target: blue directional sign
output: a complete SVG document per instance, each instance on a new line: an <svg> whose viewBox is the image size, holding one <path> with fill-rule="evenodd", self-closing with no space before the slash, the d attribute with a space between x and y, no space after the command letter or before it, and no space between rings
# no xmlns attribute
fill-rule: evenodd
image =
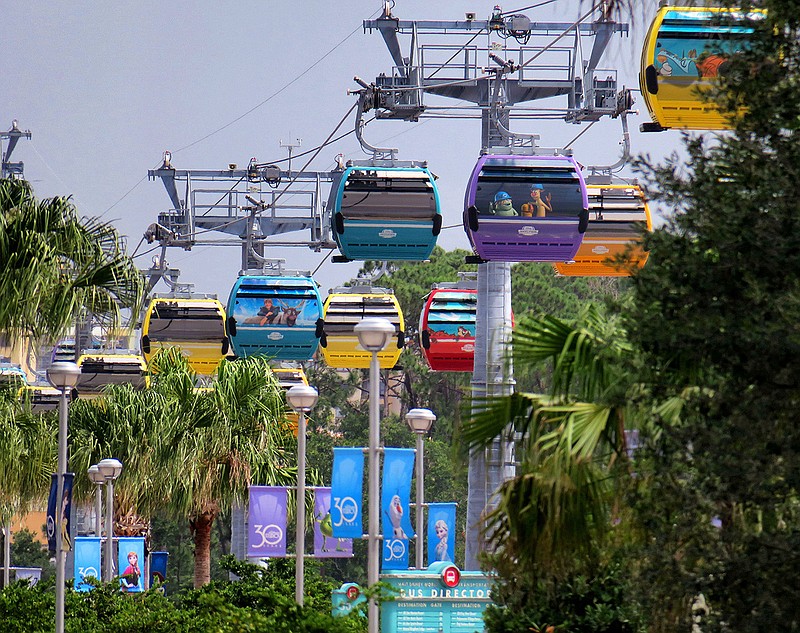
<svg viewBox="0 0 800 633"><path fill-rule="evenodd" d="M380 578L400 592L397 600L381 603L381 633L480 633L484 631L483 613L488 605L492 603L490 596L492 578L480 572L462 571L450 562L438 562L430 565L427 570L410 570L398 573L383 573Z"/></svg>

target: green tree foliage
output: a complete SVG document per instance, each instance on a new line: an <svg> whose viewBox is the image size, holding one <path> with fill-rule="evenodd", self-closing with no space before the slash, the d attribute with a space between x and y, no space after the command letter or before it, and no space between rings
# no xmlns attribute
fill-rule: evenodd
<svg viewBox="0 0 800 633"><path fill-rule="evenodd" d="M236 563L229 558L222 563L242 579L236 582L219 581L177 597L168 598L156 589L140 594L122 594L115 582L95 587L90 593L78 593L68 589L66 596L65 628L68 633L191 633L210 630L219 633L240 633L244 631L286 633L363 633L366 629L366 619L356 614L343 618L333 618L330 614L330 596L334 585L321 580L310 565L306 586L307 602L301 609L294 601L294 572L292 566L278 561L267 570L251 565ZM48 633L53 630L54 595L52 582L43 581L31 588L24 583L16 583L0 592L0 620L4 633Z"/></svg>
<svg viewBox="0 0 800 633"><path fill-rule="evenodd" d="M25 514L33 503L39 501L49 490L50 474L55 468L57 446L55 440L57 426L53 417L33 414L24 402L19 401L16 388L7 385L0 388L0 482L0 520L3 524L16 514Z"/></svg>
<svg viewBox="0 0 800 633"><path fill-rule="evenodd" d="M643 567L645 584L650 583L652 619L664 629L690 625L690 607L701 592L711 609L702 624L703 631L730 630L753 632L775 627L786 631L800 628L800 524L798 517L800 430L796 422L800 395L800 223L798 219L797 186L800 176L800 7L795 0L765 0L767 15L754 23L753 49L732 59L716 99L733 114L734 134L686 138L686 159L675 157L645 170L650 180L650 194L673 211L665 226L649 237L650 263L634 280L635 299L626 315L631 340L642 350L654 386L665 398L694 387L695 396L678 426L661 422L660 434L652 439L648 461L642 458L638 507L644 527L651 536Z"/></svg>
<svg viewBox="0 0 800 633"><path fill-rule="evenodd" d="M71 414L71 466L77 474L78 488L88 495L91 487L85 475L88 466L111 454L123 462L123 471L116 485L116 520L137 514L147 518L157 514L176 519L188 519L194 541L195 587L201 586L210 580L212 527L217 517L245 498L249 484L292 485L296 480L294 440L284 423L285 409L280 388L265 360L256 358L220 363L210 391L195 390L196 377L182 356L174 350L168 350L151 361L152 381L149 389L138 391L128 385L111 387L100 400L73 402Z"/></svg>
<svg viewBox="0 0 800 633"><path fill-rule="evenodd" d="M0 184L0 260L3 269L0 284L0 330L16 338L31 336L36 339L55 337L84 310L97 315L107 315L113 323L120 323L120 311L124 308L136 308L143 297L144 280L131 259L125 253L124 242L113 225L79 217L77 210L68 198L58 197L41 201L36 199L29 183L21 180L2 180Z"/></svg>
<svg viewBox="0 0 800 633"><path fill-rule="evenodd" d="M486 628L493 633L516 633L520 631L532 631L540 633L596 633L600 632L635 633L646 630L643 616L637 603L631 600L631 575L623 562L614 560L597 562L585 566L586 570L582 573L572 572L556 582L524 575L517 582L496 587L493 594L495 604L488 606L485 616Z"/></svg>
<svg viewBox="0 0 800 633"><path fill-rule="evenodd" d="M50 561L50 557L46 547L36 540L34 534L30 531L26 529L22 529L13 534L11 546L11 565L19 567L30 567L34 568L38 567L42 569L42 578L46 579L55 574L54 566Z"/></svg>
<svg viewBox="0 0 800 633"><path fill-rule="evenodd" d="M529 366L550 363L553 375L550 394L520 392L483 403L464 426L463 439L467 450L485 446L499 435L517 436L516 456L519 463L516 476L501 485L497 509L491 514L487 535L495 550L493 562L506 579L526 576L547 581L582 569L581 557L593 557L609 528L609 517L615 513L614 477L628 477L626 431L644 418L633 395L639 390L638 377L632 365L632 352L617 318L607 317L591 305L571 324L552 317L526 318L518 324L513 336L516 362Z"/></svg>

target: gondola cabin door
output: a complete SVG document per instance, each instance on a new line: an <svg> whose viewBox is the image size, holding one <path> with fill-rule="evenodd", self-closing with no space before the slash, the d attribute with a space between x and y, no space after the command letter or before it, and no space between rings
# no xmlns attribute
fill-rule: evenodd
<svg viewBox="0 0 800 633"><path fill-rule="evenodd" d="M163 349L174 347L179 349L195 372L202 375L212 375L221 361L228 354L229 342L226 334L225 311L221 303L215 299L191 299L156 297L151 300L143 321L141 346L144 357L149 364L156 353Z"/></svg>
<svg viewBox="0 0 800 633"><path fill-rule="evenodd" d="M263 356L278 360L306 361L313 356L318 346L318 324L322 317L322 302L317 283L309 276L281 276L243 275L238 278L233 287L228 302L228 330L233 350L237 357Z"/></svg>
<svg viewBox="0 0 800 633"><path fill-rule="evenodd" d="M629 276L634 269L641 268L646 263L648 254L642 247L642 229L652 231L652 219L648 204L640 187L634 184L588 184L589 206L589 224L580 247L572 262L554 264L556 271L563 276Z"/></svg>
<svg viewBox="0 0 800 633"><path fill-rule="evenodd" d="M136 354L120 354L87 353L81 355L77 362L81 372L75 391L77 396L83 399L94 398L102 395L107 386L127 384L136 389L142 389L149 386L149 382L146 363L144 357Z"/></svg>
<svg viewBox="0 0 800 633"><path fill-rule="evenodd" d="M570 260L578 250L588 221L588 202L585 182L576 161L569 156L524 156L484 155L477 162L468 184L465 201L464 226L476 255L486 261L518 262L523 261L557 262Z"/></svg>
<svg viewBox="0 0 800 633"><path fill-rule="evenodd" d="M477 289L435 288L427 297L420 317L420 342L423 355L432 371L472 372L474 366Z"/></svg>
<svg viewBox="0 0 800 633"><path fill-rule="evenodd" d="M747 49L754 30L745 19L761 19L765 13L758 11L745 15L734 9L688 6L661 6L657 12L649 28L644 42L639 76L641 93L653 120L653 124L644 124L643 131L652 131L671 128L693 130L718 130L731 128L731 121L721 113L714 103L703 100L701 93L711 86L725 73L728 62L732 56Z"/></svg>
<svg viewBox="0 0 800 633"><path fill-rule="evenodd" d="M330 367L345 369L370 368L372 353L362 348L354 328L365 317L379 317L386 318L395 326L396 334L384 349L377 354L381 369L393 368L399 359L404 342L404 321L400 305L393 293L384 289L369 288L363 291L341 288L332 293L326 298L324 308L324 334L320 342L321 352L325 361Z"/></svg>
<svg viewBox="0 0 800 633"><path fill-rule="evenodd" d="M442 224L439 195L433 175L428 169L420 167L395 167L349 166L333 183L328 207L331 213L332 233L342 255L348 260L424 260L429 257L436 243Z"/></svg>

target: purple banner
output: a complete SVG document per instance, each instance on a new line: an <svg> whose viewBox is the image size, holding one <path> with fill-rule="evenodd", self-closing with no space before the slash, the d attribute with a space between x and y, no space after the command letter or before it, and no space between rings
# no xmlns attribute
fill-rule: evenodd
<svg viewBox="0 0 800 633"><path fill-rule="evenodd" d="M330 509L331 499L331 487L316 487L314 491L314 555L318 558L341 558L353 556L353 542L351 538L338 538L333 535L333 527Z"/></svg>
<svg viewBox="0 0 800 633"><path fill-rule="evenodd" d="M260 486L249 486L248 544L247 553L248 557L286 557L287 489L282 487Z"/></svg>

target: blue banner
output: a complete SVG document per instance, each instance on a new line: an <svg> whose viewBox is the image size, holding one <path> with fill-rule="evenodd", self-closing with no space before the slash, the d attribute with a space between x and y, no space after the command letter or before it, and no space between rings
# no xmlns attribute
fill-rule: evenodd
<svg viewBox="0 0 800 633"><path fill-rule="evenodd" d="M249 493L248 537L247 557L286 557L286 537L288 493L286 488L282 487L260 486L250 486Z"/></svg>
<svg viewBox="0 0 800 633"><path fill-rule="evenodd" d="M58 474L51 474L51 487L48 499L46 526L49 552L56 552L56 529L62 530L63 551L71 551L71 524L70 519L72 492L74 473L65 473L64 480L63 494L60 503L56 500L57 494Z"/></svg>
<svg viewBox="0 0 800 633"><path fill-rule="evenodd" d="M338 538L359 538L363 537L362 516L362 492L364 461L363 449L350 447L334 447L330 508L332 527L332 536Z"/></svg>
<svg viewBox="0 0 800 633"><path fill-rule="evenodd" d="M428 545L428 565L438 561L455 562L455 545L456 503L427 503L428 513L427 541Z"/></svg>
<svg viewBox="0 0 800 633"><path fill-rule="evenodd" d="M149 587L160 585L160 591L166 594L166 577L169 552L165 551L158 551L150 553L150 565L149 572L150 578Z"/></svg>
<svg viewBox="0 0 800 633"><path fill-rule="evenodd" d="M413 537L413 531L408 510L410 502L411 481L414 468L415 450L402 448L385 448L384 453L383 481L381 500L383 543L382 570L409 569L408 541Z"/></svg>
<svg viewBox="0 0 800 633"><path fill-rule="evenodd" d="M144 589L144 579L142 571L144 564L144 537L118 537L118 569L121 570L120 575L120 585L123 592L129 593L142 592Z"/></svg>
<svg viewBox="0 0 800 633"><path fill-rule="evenodd" d="M75 591L83 592L90 591L93 586L84 582L84 580L91 577L100 582L101 576L101 541L100 537L76 537L74 551L74 587Z"/></svg>

